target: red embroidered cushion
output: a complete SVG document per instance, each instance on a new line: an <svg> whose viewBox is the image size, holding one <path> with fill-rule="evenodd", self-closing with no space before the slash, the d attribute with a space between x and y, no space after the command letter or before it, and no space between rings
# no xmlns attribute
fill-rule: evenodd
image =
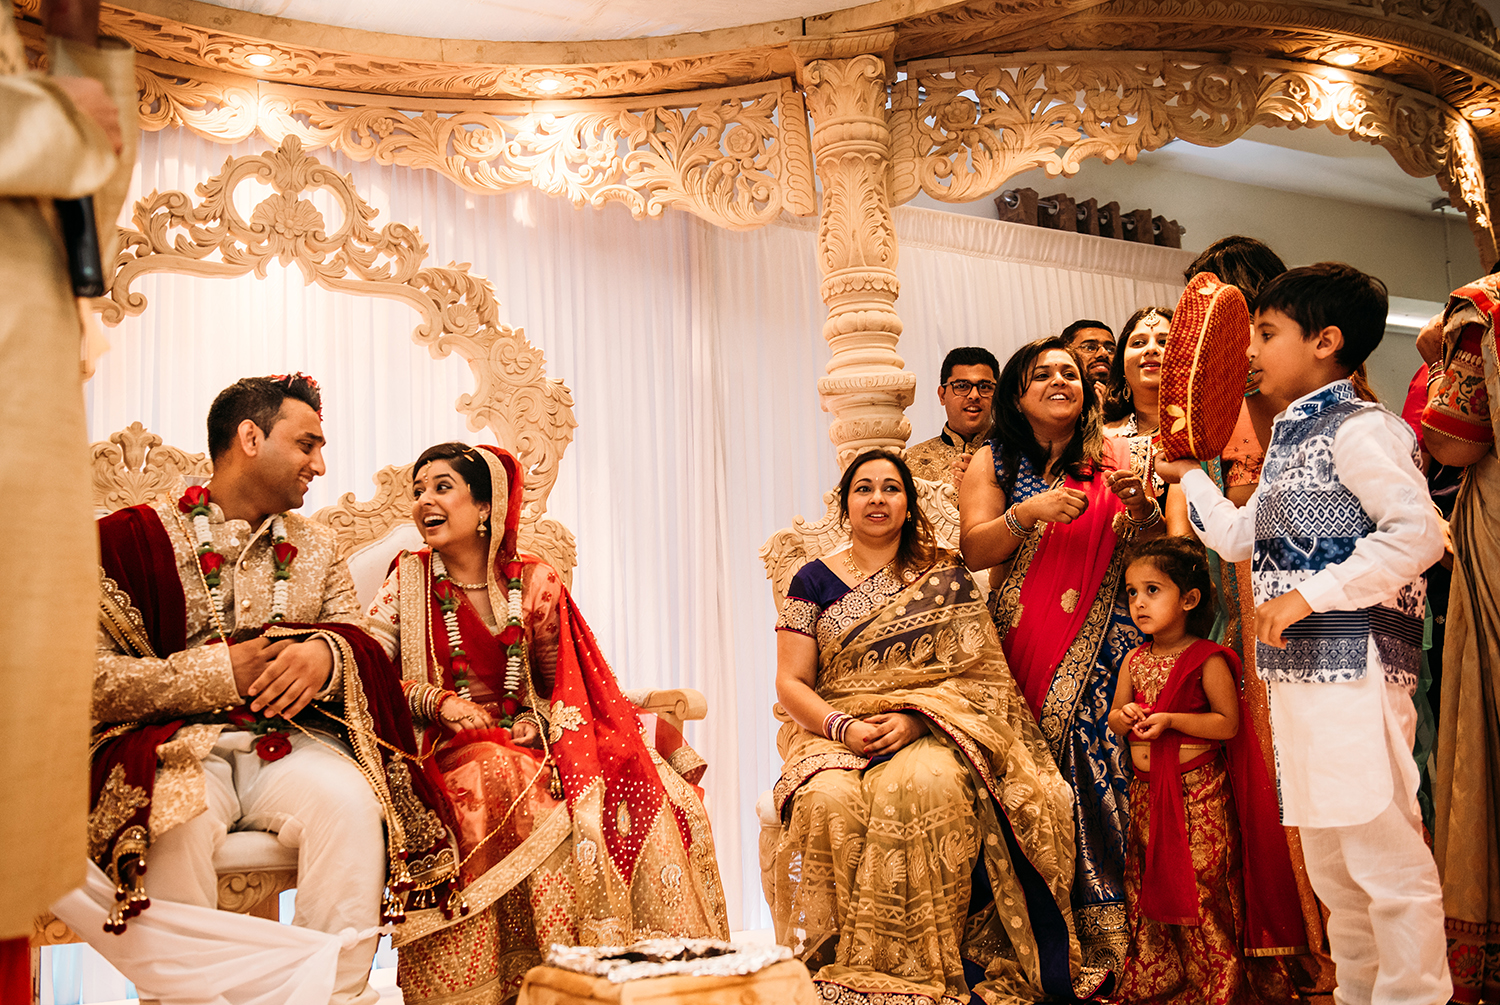
<svg viewBox="0 0 1500 1005"><path fill-rule="evenodd" d="M1251 321L1245 298L1239 289L1206 272L1192 277L1182 295L1170 324L1170 337L1163 356L1160 391L1160 450L1168 459L1185 458L1207 459L1219 456L1232 436L1243 402Z"/></svg>

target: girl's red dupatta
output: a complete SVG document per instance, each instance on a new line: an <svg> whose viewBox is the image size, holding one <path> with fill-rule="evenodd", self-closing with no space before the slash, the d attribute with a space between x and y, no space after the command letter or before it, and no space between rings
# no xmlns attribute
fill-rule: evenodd
<svg viewBox="0 0 1500 1005"><path fill-rule="evenodd" d="M1258 955L1279 955L1306 951L1306 935L1275 789L1267 771L1245 701L1240 697L1240 731L1223 745L1241 837L1242 874L1246 907L1244 949ZM1170 729L1151 743L1150 797L1147 808L1150 814L1149 843L1145 851L1140 910L1148 917L1161 923L1193 926L1199 923L1196 880L1187 833L1179 754L1184 734ZM1196 690L1188 686L1201 678L1204 663L1215 654L1224 656L1238 685L1242 663L1232 650L1202 639L1182 652L1153 709L1160 712L1200 712L1206 709L1188 706Z"/></svg>

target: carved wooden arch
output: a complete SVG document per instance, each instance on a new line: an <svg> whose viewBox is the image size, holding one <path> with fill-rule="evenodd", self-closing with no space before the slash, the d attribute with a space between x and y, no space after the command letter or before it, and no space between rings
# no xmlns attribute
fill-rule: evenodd
<svg viewBox="0 0 1500 1005"><path fill-rule="evenodd" d="M1046 52L922 61L906 65L907 77L894 85L890 118L893 154L893 203L905 202L921 191L942 202L970 201L998 191L1011 176L1039 167L1051 175L1072 175L1086 158L1133 161L1142 151L1156 150L1175 138L1207 147L1227 144L1255 125L1319 127L1385 148L1404 171L1416 177L1435 176L1454 206L1465 211L1484 263L1496 261L1497 247L1479 142L1468 120L1444 100L1382 78L1309 63L1224 54L1101 52L1066 53Z"/></svg>
<svg viewBox="0 0 1500 1005"><path fill-rule="evenodd" d="M576 559L575 539L565 526L544 516L560 461L576 427L570 390L559 380L546 377L543 354L526 339L523 330L503 324L492 286L463 266L428 266L428 247L416 230L398 222L375 228L376 211L356 192L352 181L307 154L296 136L288 136L276 151L227 159L223 171L196 187L197 201L182 192L153 193L135 202L132 229L123 230L109 295L95 302L108 324L144 312L147 299L131 286L142 275L161 271L209 278L264 276L272 260L299 267L306 281L333 292L395 300L411 307L422 317L411 337L438 359L455 352L469 363L476 388L456 401L471 430L490 429L497 443L517 454L527 472L520 532L521 548L545 558L569 578ZM314 516L337 531L345 555L410 518L410 465L385 467L375 474L377 494L363 503L349 493ZM132 490L154 490L156 481L205 463L201 456L161 447L159 437L128 431L113 438L121 470L135 473ZM235 192L249 180L268 184L273 191L243 216L235 206ZM344 218L331 228L307 196L320 190L330 194Z"/></svg>

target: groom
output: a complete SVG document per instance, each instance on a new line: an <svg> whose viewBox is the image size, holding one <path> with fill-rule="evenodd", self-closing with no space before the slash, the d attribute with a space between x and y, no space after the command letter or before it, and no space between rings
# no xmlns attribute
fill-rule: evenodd
<svg viewBox="0 0 1500 1005"><path fill-rule="evenodd" d="M390 748L413 749L410 726L393 672L378 645L366 636L356 592L331 530L295 513L312 479L324 473L320 391L313 379L297 375L242 379L219 394L208 412L208 438L214 473L207 486L188 488L181 498L121 510L100 521L102 588L93 716L101 723L92 773L90 854L119 884L120 904L107 927L120 930L154 898L214 908L218 900L213 855L229 829L268 830L299 853L295 924L327 932L371 932L382 921L382 893L391 867L386 920L396 920L406 890L443 888L457 867L425 778ZM332 1003L369 1003L379 997L366 983L379 936L372 933L340 952ZM424 864L414 876L407 860Z"/></svg>

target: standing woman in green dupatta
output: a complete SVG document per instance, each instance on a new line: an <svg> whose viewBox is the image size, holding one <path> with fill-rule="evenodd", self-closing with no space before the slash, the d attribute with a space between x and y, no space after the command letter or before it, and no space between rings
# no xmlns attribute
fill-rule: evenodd
<svg viewBox="0 0 1500 1005"><path fill-rule="evenodd" d="M991 609L1009 666L1059 768L1075 790L1076 863L1072 903L1086 964L1120 969L1128 939L1123 872L1127 854L1129 777L1121 744L1108 728L1107 718L1120 664L1142 638L1128 617L1121 586L1123 548L1133 537L1161 533L1162 510L1141 476L1149 468L1146 438L1104 438L1094 387L1073 352L1055 336L1024 345L1004 366L994 400L995 418L991 443L976 453L960 493L961 548L970 568L991 570Z"/></svg>
<svg viewBox="0 0 1500 1005"><path fill-rule="evenodd" d="M966 1005L972 991L993 1005L1091 992L1100 976L1083 974L1068 902L1073 858L1070 793L1011 677L979 590L955 554L936 548L909 470L898 454L874 449L855 458L838 486L840 508L851 529L851 548L803 567L793 580L778 623L778 745L785 762L773 796L785 826L764 875L778 938L812 967L823 1001Z"/></svg>

